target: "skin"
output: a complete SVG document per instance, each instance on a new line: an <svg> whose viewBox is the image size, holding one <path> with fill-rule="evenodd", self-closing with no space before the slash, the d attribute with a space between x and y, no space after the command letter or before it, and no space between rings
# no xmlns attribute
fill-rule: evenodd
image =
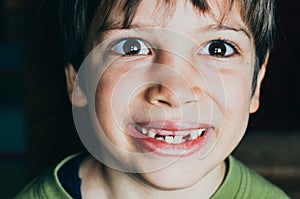
<svg viewBox="0 0 300 199"><path fill-rule="evenodd" d="M156 6L152 1L144 0L139 6L132 23L132 29L126 30L115 29L104 32L102 39L106 41L103 45L103 50L111 47L111 43L124 40L124 34L147 41L146 44L162 50L156 50L150 48L153 52L130 56L120 55L120 48L113 46L110 54L103 54L110 64L102 74L96 88L95 103L96 120L101 126L105 135L116 148L122 149L122 152L106 147L108 156L112 156L127 167L133 167L143 171L143 163L150 165L157 165L156 170L134 174L118 171L103 165L91 157L87 158L80 167L80 176L82 180L81 190L84 198L200 198L208 198L217 190L226 175L226 165L225 160L241 140L246 130L249 114L255 112L259 106L259 89L265 73L267 61L262 65L258 75L256 92L251 96L251 89L254 66L255 49L250 32L240 17L238 9L233 9L225 19L221 29L217 19L223 15L218 9L222 3L210 2L210 8L215 12L208 14L199 14L189 2L178 1L171 15L166 17L164 21L159 20L154 16L161 16ZM185 124L189 122L209 125L213 130L210 141L206 141L200 151L207 145L206 153L199 159L199 153L176 157L164 154L152 153L148 156L134 159L129 152L142 154L146 151L130 136L133 130L128 128L128 124L150 121L161 121L179 124ZM71 102L76 106L84 106L90 103L90 99L76 83L76 73L71 64L66 69L67 84ZM229 42L238 50L233 52L228 56L214 56L207 53L207 47L211 41L221 38ZM139 32L133 28L155 27L168 30L158 34L145 31ZM193 42L181 42L170 38L170 34L176 37L179 33ZM96 46L99 40L91 33L88 46ZM88 70L91 76L96 73L96 69L92 67ZM162 167L161 159L167 162L173 162ZM228 53L232 50L232 46L226 46ZM149 80L154 83L148 84Z"/></svg>

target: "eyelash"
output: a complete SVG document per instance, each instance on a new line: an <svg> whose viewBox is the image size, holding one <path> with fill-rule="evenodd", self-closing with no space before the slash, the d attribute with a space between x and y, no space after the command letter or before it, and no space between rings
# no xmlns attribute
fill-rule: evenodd
<svg viewBox="0 0 300 199"><path fill-rule="evenodd" d="M148 51L148 52L141 55L148 55L152 54L151 47L149 47L150 45L142 39L137 38L133 37L129 37L124 39L118 40L119 41L113 43L110 48L112 51L118 54L125 56L135 56L138 54L134 54L135 52L139 53L142 51ZM127 47L123 46L128 42L135 42L135 45L138 44L140 48L133 48L132 49L133 45L129 48L131 49L123 49L125 48ZM126 53L126 50L130 50L128 51ZM122 46L117 46L120 45ZM122 48L122 49L118 49L121 48Z"/></svg>
<svg viewBox="0 0 300 199"><path fill-rule="evenodd" d="M147 55L151 55L152 51L150 46L147 42L142 39L141 39L134 37L129 37L117 41L113 43L110 47L111 51L120 55L125 56L132 56ZM228 40L219 38L221 39L212 40L205 44L206 45L200 49L199 54L201 55L206 55L221 58L225 58L240 54L239 48L232 42ZM211 49L212 45L223 45L222 47L225 47L225 49L221 49L221 47L222 46L214 46L220 48L218 49L214 49L214 51L212 54L210 47ZM124 46L124 45L129 42L129 45L126 50L126 46ZM229 55L225 53L229 50L230 51ZM226 52L222 52L220 50L222 50ZM230 48L232 49L227 49Z"/></svg>
<svg viewBox="0 0 300 199"><path fill-rule="evenodd" d="M239 55L240 53L239 48L232 42L228 40L219 38L221 39L212 40L205 44L205 46L201 48L199 54L203 55L207 55L215 57L224 58L230 57L236 55L236 54ZM221 46L217 46L219 47L219 48L216 52L216 48L215 51L213 53L209 52L207 53L202 51L208 50L207 51L213 50L211 48L213 44L218 45L224 45L221 47L225 47L225 50L225 52L220 52L220 47ZM227 51L232 51L228 56ZM222 50L224 50L224 49L221 49ZM228 49L229 48L231 49ZM216 54L213 54L214 53Z"/></svg>

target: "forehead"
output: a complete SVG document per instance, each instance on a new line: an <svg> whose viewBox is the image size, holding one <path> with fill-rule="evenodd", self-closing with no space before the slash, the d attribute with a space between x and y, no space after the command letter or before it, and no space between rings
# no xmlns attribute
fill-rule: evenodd
<svg viewBox="0 0 300 199"><path fill-rule="evenodd" d="M236 17L241 18L241 14L245 14L245 9L243 9L244 5L242 0L105 0L100 2L93 20L94 23L98 23L99 27L98 31L110 29L120 29L128 27L132 23L132 19L137 17L136 15L140 16L144 16L148 17L143 21L156 20L164 23L173 16L176 11L184 10L191 13L201 15L209 15L221 24L225 20ZM231 16L236 15L233 17Z"/></svg>
<svg viewBox="0 0 300 199"><path fill-rule="evenodd" d="M214 0L208 1L209 9L205 10L202 10L190 1L186 0L175 1L177 0L163 1L143 0L139 5L133 18L132 22L129 26L136 27L144 26L151 27L169 28L176 27L177 30L179 26L183 30L192 27L195 29L199 28L201 26L213 24L223 26L225 25L237 29L243 29L247 33L249 32L247 27L243 21L241 17L239 6L235 3L228 0L227 1L221 0Z"/></svg>
<svg viewBox="0 0 300 199"><path fill-rule="evenodd" d="M171 27L176 25L176 27L180 26L184 31L187 26L191 26L196 28L200 26L200 24L218 24L234 26L245 26L243 22L239 11L236 6L231 8L231 4L227 3L230 1L209 1L209 10L205 11L201 10L189 1L157 1L154 4L152 0L143 0L138 7L134 17L131 25L142 23L148 23L149 26L160 27Z"/></svg>

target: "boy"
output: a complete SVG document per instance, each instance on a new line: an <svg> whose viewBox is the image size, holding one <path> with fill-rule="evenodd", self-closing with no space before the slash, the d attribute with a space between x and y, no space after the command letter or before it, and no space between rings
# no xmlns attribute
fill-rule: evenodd
<svg viewBox="0 0 300 199"><path fill-rule="evenodd" d="M264 76L269 55L275 36L275 4L273 0L233 0L229 1L219 0L171 0L167 1L137 0L114 0L92 1L79 0L73 1L61 0L61 25L65 50L67 87L72 105L79 107L88 107L88 116L74 108L73 115L78 132L83 142L92 156L85 153L74 155L64 160L50 173L34 181L19 194L16 198L146 198L273 198L288 198L283 192L241 164L230 155L245 133L249 115L258 109L260 86Z"/></svg>

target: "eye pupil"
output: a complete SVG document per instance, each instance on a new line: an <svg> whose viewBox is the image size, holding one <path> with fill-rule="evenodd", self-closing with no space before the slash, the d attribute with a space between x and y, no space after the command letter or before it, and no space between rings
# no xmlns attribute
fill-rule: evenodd
<svg viewBox="0 0 300 199"><path fill-rule="evenodd" d="M133 55L138 54L141 50L141 46L139 42L135 39L129 39L124 43L123 47L123 51L124 51L126 55Z"/></svg>
<svg viewBox="0 0 300 199"><path fill-rule="evenodd" d="M216 42L212 43L209 47L209 52L211 55L218 56L224 56L226 53L226 46L221 42Z"/></svg>

